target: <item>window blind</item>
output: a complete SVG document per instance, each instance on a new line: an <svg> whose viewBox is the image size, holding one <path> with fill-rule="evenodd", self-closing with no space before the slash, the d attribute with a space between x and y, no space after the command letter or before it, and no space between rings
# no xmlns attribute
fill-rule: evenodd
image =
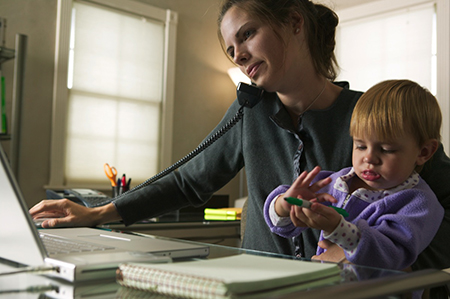
<svg viewBox="0 0 450 299"><path fill-rule="evenodd" d="M123 12L80 2L74 2L73 6L70 45L68 85L69 90L65 166L65 181L69 186L87 182L94 183L104 183L106 178L103 169L103 164L108 163L118 169L119 175L125 173L134 180L142 181L156 172L158 166L161 118L161 108L163 83L164 37L164 23Z"/></svg>
<svg viewBox="0 0 450 299"><path fill-rule="evenodd" d="M364 91L378 82L388 79L409 79L427 87L431 92L436 93L436 30L435 7L433 3L428 3L359 18L356 14L353 19L341 20L337 33L337 39L336 54L341 70L338 80L349 81L352 89Z"/></svg>

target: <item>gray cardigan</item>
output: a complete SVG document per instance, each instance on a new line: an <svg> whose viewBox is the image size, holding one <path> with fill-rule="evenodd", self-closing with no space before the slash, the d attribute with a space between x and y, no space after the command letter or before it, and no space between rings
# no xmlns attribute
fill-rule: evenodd
<svg viewBox="0 0 450 299"><path fill-rule="evenodd" d="M344 83L345 88L332 106L324 110L310 110L303 115L300 131L296 134L289 115L275 94L266 92L263 100L253 108L245 108L243 118L238 124L202 153L177 170L152 184L115 201L115 205L125 224L129 225L139 220L160 215L190 205L198 206L203 204L218 190L228 182L245 166L249 194L245 236L243 243L243 248L288 254L293 254L294 247L291 241L271 233L263 218L263 205L268 194L280 184L291 184L295 176L293 162L297 149L301 148L300 170L310 170L318 164L325 170L335 171L351 165L352 140L349 135L349 124L353 108L362 93L350 90ZM436 237L429 247L420 255L413 267L414 269L435 267L440 268L450 267L450 189L450 185L447 181L450 176L450 161L440 147L430 164L426 166L421 174L436 194L444 208L446 216ZM319 234L311 229L309 234L304 233L298 241L303 250L303 256L310 257L315 253ZM240 106L235 100L213 133L235 115Z"/></svg>

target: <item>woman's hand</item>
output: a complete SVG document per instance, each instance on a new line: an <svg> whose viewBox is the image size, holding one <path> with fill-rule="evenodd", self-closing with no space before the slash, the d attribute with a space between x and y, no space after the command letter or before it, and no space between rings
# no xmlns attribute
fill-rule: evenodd
<svg viewBox="0 0 450 299"><path fill-rule="evenodd" d="M44 200L32 207L29 211L33 219L50 218L42 222L41 226L45 228L62 227L85 226L89 227L116 220L120 220L120 217L115 207L112 203L104 206L93 208L88 208L67 199L62 199L60 200Z"/></svg>
<svg viewBox="0 0 450 299"><path fill-rule="evenodd" d="M326 251L318 256L314 255L311 259L313 260L317 260L334 262L338 263L341 262L348 263L348 262L344 253L343 249L334 243L331 242L327 240L321 240L323 241L319 241L318 246L326 250Z"/></svg>

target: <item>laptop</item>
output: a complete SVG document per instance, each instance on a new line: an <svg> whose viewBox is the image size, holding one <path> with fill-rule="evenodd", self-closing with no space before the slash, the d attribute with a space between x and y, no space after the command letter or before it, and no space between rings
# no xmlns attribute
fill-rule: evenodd
<svg viewBox="0 0 450 299"><path fill-rule="evenodd" d="M30 215L26 204L10 168L9 163L1 145L0 148L0 241L0 258L24 265L35 267L44 266L50 266L56 269L47 275L73 282L97 279L114 278L118 264L126 262L145 262L154 263L169 262L173 259L204 257L209 256L209 246L201 244L196 244L152 236L143 236L93 228L76 228L38 229ZM57 253L54 248L45 248L44 239L51 239L58 244L71 243L65 252ZM77 252L68 252L76 248Z"/></svg>
<svg viewBox="0 0 450 299"><path fill-rule="evenodd" d="M20 274L0 276L0 298L5 299L27 299L31 298L38 299L69 299L80 298L98 299L105 298L103 299L119 298L119 291L122 287L112 279L86 281L78 283L74 283L59 279L56 279L42 275L32 275L28 273L20 273ZM0 273L17 271L17 266L0 263Z"/></svg>

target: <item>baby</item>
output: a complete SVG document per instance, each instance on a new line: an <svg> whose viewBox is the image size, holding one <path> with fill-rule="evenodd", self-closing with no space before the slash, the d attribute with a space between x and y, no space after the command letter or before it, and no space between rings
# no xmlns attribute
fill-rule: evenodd
<svg viewBox="0 0 450 299"><path fill-rule="evenodd" d="M439 106L434 96L416 83L408 80L390 80L379 83L368 90L359 100L354 109L350 126L350 133L353 139L352 167L346 168L337 172L321 171L318 166L310 172L303 172L291 186L281 185L271 192L266 201L264 214L271 231L283 237L290 238L297 236L308 227L322 230L320 240L327 240L341 247L347 260L355 264L394 269L405 269L415 261L419 253L427 247L436 233L443 218L444 211L431 189L420 177L419 173L425 162L431 159L438 147L440 138L441 114ZM310 208L303 208L289 203L284 199L288 197L312 202ZM346 209L349 214L346 218L328 205ZM325 250L319 246L316 254L320 256Z"/></svg>

